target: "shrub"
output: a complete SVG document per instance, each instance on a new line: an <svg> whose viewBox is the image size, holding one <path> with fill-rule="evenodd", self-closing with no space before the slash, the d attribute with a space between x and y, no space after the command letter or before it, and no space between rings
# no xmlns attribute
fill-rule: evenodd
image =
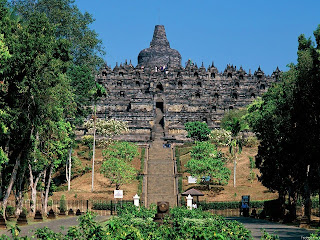
<svg viewBox="0 0 320 240"><path fill-rule="evenodd" d="M207 124L204 122L194 121L196 122L188 122L185 124L185 128L188 133L186 137L191 138L196 141L206 141L208 140L208 136L210 133L210 129L209 129Z"/></svg>
<svg viewBox="0 0 320 240"><path fill-rule="evenodd" d="M238 209L241 203L242 202L236 201L230 201L228 202L199 202L198 207L201 207L202 210L216 210L233 209ZM264 206L264 202L267 202L265 201L250 201L250 207L253 208L263 208Z"/></svg>
<svg viewBox="0 0 320 240"><path fill-rule="evenodd" d="M10 205L9 204L6 208L6 213L8 217L9 215L9 217L14 215L15 211L15 207L14 207Z"/></svg>
<svg viewBox="0 0 320 240"><path fill-rule="evenodd" d="M223 129L216 129L212 130L209 136L210 141L218 146L228 146L230 144L231 140L231 132Z"/></svg>
<svg viewBox="0 0 320 240"><path fill-rule="evenodd" d="M79 151L78 150L77 155L82 156L84 156L86 152L87 151Z"/></svg>
<svg viewBox="0 0 320 240"><path fill-rule="evenodd" d="M59 207L60 211L65 211L63 212L67 211L67 209L65 195L62 195L60 201Z"/></svg>
<svg viewBox="0 0 320 240"><path fill-rule="evenodd" d="M265 231L267 230L263 229L261 230L263 234L261 238L261 240L276 240L281 239L276 235L272 235Z"/></svg>
<svg viewBox="0 0 320 240"><path fill-rule="evenodd" d="M28 214L27 208L23 207L22 209L22 213L27 216Z"/></svg>
<svg viewBox="0 0 320 240"><path fill-rule="evenodd" d="M89 148L90 149L94 148L93 147L93 136L91 135L86 135L82 137L82 144Z"/></svg>
<svg viewBox="0 0 320 240"><path fill-rule="evenodd" d="M55 188L55 192L67 191L68 187L67 185L63 185L61 186L56 186Z"/></svg>
<svg viewBox="0 0 320 240"><path fill-rule="evenodd" d="M244 146L249 147L255 147L259 145L259 141L256 136L250 136L244 139Z"/></svg>

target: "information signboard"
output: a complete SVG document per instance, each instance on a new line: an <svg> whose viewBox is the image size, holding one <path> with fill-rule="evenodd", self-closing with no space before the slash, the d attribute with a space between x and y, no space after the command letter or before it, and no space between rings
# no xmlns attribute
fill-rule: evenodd
<svg viewBox="0 0 320 240"><path fill-rule="evenodd" d="M114 190L114 198L116 199L118 198L122 199L123 197L123 190Z"/></svg>
<svg viewBox="0 0 320 240"><path fill-rule="evenodd" d="M192 176L188 176L188 183L197 183L197 178Z"/></svg>

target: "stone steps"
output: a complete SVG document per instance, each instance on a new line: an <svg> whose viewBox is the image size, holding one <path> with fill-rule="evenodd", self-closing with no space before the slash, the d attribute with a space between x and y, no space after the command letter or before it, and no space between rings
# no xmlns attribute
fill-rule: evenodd
<svg viewBox="0 0 320 240"><path fill-rule="evenodd" d="M156 203L160 201L168 201L171 206L176 206L175 184L174 167L174 163L172 159L172 152L171 148L164 148L163 145L165 142L156 137L162 135L163 132L159 134L158 132L154 135L156 136L155 140L151 145L149 151L148 169L147 176L147 204ZM163 129L160 130L163 131Z"/></svg>
<svg viewBox="0 0 320 240"><path fill-rule="evenodd" d="M164 201L169 202L169 206L171 207L176 206L176 202L177 202L176 196L173 197L172 195L158 194L148 194L148 201L149 205L153 203L155 204L160 201L157 199L161 199L161 201Z"/></svg>

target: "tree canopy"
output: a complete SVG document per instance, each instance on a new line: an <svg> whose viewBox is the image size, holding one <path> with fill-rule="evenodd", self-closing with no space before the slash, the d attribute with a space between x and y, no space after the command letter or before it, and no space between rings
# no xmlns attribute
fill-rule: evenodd
<svg viewBox="0 0 320 240"><path fill-rule="evenodd" d="M191 158L185 166L190 174L195 177L199 180L209 178L213 183L225 185L228 184L230 174L230 170L224 165L226 164L225 159L220 151L218 151L214 145L207 141L203 142L196 142L194 146L191 151Z"/></svg>
<svg viewBox="0 0 320 240"><path fill-rule="evenodd" d="M137 146L135 144L127 142L114 142L109 145L103 152L104 161L100 169L100 171L104 176L110 180L111 184L115 184L117 190L125 183L131 182L136 176L137 170L132 166L131 162L135 156L136 157L139 154Z"/></svg>
<svg viewBox="0 0 320 240"><path fill-rule="evenodd" d="M312 191L318 191L320 187L318 180L320 176L319 146L320 142L320 96L319 92L320 86L320 24L314 32L315 42L314 44L310 38L306 39L304 35L300 35L298 39L298 59L297 64L289 64L290 70L282 74L281 81L270 88L264 96L249 106L247 120L261 142L259 148L256 160L257 165L261 173L260 179L264 185L271 189L279 191L279 195L289 194L289 199L295 202L297 198L297 194L301 194L306 200L306 211L309 211L310 195ZM310 216L310 212L306 212L306 216Z"/></svg>
<svg viewBox="0 0 320 240"><path fill-rule="evenodd" d="M94 31L90 30L90 25L93 20L90 14L80 12L72 0L20 0L9 2L5 0L0 0L0 159L0 198L5 209L7 200L14 187L17 196L21 195L28 180L25 173L29 166L29 182L37 182L41 176L46 199L50 186L51 177L55 169L67 159L67 150L71 145L73 134L70 119L78 119L86 115L85 107L91 99L91 89L94 84L95 70L101 66L101 42ZM80 82L84 83L81 87L76 83Z"/></svg>
<svg viewBox="0 0 320 240"><path fill-rule="evenodd" d="M185 124L185 128L188 134L187 135L188 138L191 138L196 141L206 141L209 139L210 129L209 129L207 124L204 122L194 121L196 122L188 122Z"/></svg>

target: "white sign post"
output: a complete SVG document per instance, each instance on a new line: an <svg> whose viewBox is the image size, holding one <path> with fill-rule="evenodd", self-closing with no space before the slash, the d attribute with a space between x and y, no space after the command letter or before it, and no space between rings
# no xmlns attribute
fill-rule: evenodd
<svg viewBox="0 0 320 240"><path fill-rule="evenodd" d="M137 194L133 197L134 201L134 205L137 207L139 207L140 206L139 201L140 198Z"/></svg>
<svg viewBox="0 0 320 240"><path fill-rule="evenodd" d="M188 209L192 210L193 204L193 198L190 194L186 197L187 203L187 209Z"/></svg>
<svg viewBox="0 0 320 240"><path fill-rule="evenodd" d="M123 190L114 190L114 197L116 200L115 211L117 211L117 205L118 199L122 199L123 197Z"/></svg>
<svg viewBox="0 0 320 240"><path fill-rule="evenodd" d="M123 197L123 190L114 190L114 198L116 199L120 198L121 200Z"/></svg>

